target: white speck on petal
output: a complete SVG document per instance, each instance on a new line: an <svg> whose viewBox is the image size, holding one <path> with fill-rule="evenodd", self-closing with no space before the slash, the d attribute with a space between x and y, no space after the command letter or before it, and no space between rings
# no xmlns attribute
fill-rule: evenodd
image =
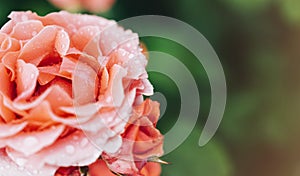
<svg viewBox="0 0 300 176"><path fill-rule="evenodd" d="M67 145L66 148L65 148L67 153L69 154L73 154L75 151L75 147L71 145Z"/></svg>
<svg viewBox="0 0 300 176"><path fill-rule="evenodd" d="M36 33L38 32L34 31L32 32L32 36L34 36L38 34Z"/></svg>
<svg viewBox="0 0 300 176"><path fill-rule="evenodd" d="M84 137L80 143L80 146L83 147L85 147L88 143L88 139L85 138Z"/></svg>
<svg viewBox="0 0 300 176"><path fill-rule="evenodd" d="M129 57L131 60L134 56L134 54L130 54Z"/></svg>
<svg viewBox="0 0 300 176"><path fill-rule="evenodd" d="M38 139L34 137L30 136L31 137L26 137L23 142L24 145L29 146L33 146L37 144L38 144Z"/></svg>
<svg viewBox="0 0 300 176"><path fill-rule="evenodd" d="M26 162L26 159L22 158L17 158L16 161L17 165L22 166L24 166Z"/></svg>

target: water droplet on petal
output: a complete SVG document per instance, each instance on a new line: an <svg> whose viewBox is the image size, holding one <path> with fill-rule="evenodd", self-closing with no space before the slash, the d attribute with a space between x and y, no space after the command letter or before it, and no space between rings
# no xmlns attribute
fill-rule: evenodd
<svg viewBox="0 0 300 176"><path fill-rule="evenodd" d="M38 34L36 33L38 32L34 31L32 32L32 36L34 36Z"/></svg>
<svg viewBox="0 0 300 176"><path fill-rule="evenodd" d="M111 45L113 47L111 48L116 48L117 46L117 44L114 40Z"/></svg>
<svg viewBox="0 0 300 176"><path fill-rule="evenodd" d="M131 59L135 56L132 54L130 54L129 57Z"/></svg>
<svg viewBox="0 0 300 176"><path fill-rule="evenodd" d="M24 15L22 16L21 17L22 22L23 21L27 21L28 19L28 17Z"/></svg>
<svg viewBox="0 0 300 176"><path fill-rule="evenodd" d="M33 146L37 144L38 144L38 139L32 136L28 136L30 137L26 137L23 142L24 145L29 146Z"/></svg>
<svg viewBox="0 0 300 176"><path fill-rule="evenodd" d="M24 166L27 160L23 158L17 158L16 161L17 165L22 166Z"/></svg>
<svg viewBox="0 0 300 176"><path fill-rule="evenodd" d="M66 148L65 148L67 153L69 154L73 154L75 151L75 147L71 145L67 145Z"/></svg>
<svg viewBox="0 0 300 176"><path fill-rule="evenodd" d="M80 146L83 147L85 147L88 143L88 139L85 138L81 140L83 141L80 142Z"/></svg>
<svg viewBox="0 0 300 176"><path fill-rule="evenodd" d="M109 103L112 101L112 96L111 98L110 96L106 98L106 102Z"/></svg>

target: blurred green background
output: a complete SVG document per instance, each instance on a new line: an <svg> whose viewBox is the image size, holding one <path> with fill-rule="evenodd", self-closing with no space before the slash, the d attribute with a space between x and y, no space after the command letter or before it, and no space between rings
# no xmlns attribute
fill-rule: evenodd
<svg viewBox="0 0 300 176"><path fill-rule="evenodd" d="M100 15L111 19L120 20L133 16L153 14L170 16L186 22L194 27L206 37L217 53L224 68L228 89L228 97L226 110L223 120L217 133L211 141L203 147L198 147L198 142L202 128L209 112L210 104L210 88L206 74L201 64L187 49L171 41L159 38L149 37L140 39L147 45L149 51L153 50L168 53L178 58L191 72L197 82L201 99L200 113L197 124L192 133L182 145L162 158L169 161L171 165L163 166L163 176L181 176L185 175L206 176L300 176L300 130L299 126L300 102L300 78L299 74L300 56L300 0L294 0L162 0L118 0L110 11ZM180 97L176 85L167 77L158 73L150 73L150 78L156 90L163 93L167 99L168 105L165 113L158 124L162 132L166 133L177 120L180 107ZM1 27L7 20L7 15L13 10L32 10L41 15L58 10L45 0L1 0L0 11L0 19Z"/></svg>

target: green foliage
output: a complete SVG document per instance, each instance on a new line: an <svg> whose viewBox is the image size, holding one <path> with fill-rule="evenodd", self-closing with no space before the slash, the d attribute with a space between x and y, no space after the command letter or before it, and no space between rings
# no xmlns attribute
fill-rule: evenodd
<svg viewBox="0 0 300 176"><path fill-rule="evenodd" d="M267 6L268 8L269 3L273 1L269 0L224 0L224 2L228 4L230 6L236 10L241 13L249 13L258 12L264 10Z"/></svg>
<svg viewBox="0 0 300 176"><path fill-rule="evenodd" d="M299 11L300 5L300 1L298 0L280 0L279 2L279 6L281 7L283 15L289 22L295 23L299 23L300 21L300 9Z"/></svg>
<svg viewBox="0 0 300 176"><path fill-rule="evenodd" d="M221 176L231 176L233 172L231 163L222 144L217 142L214 140L209 143L203 147L199 147L197 143L200 135L200 129L196 128L186 141L181 145L177 149L171 153L162 158L171 163L168 165L164 165L163 170L163 176L170 176L168 175L176 176L190 175Z"/></svg>

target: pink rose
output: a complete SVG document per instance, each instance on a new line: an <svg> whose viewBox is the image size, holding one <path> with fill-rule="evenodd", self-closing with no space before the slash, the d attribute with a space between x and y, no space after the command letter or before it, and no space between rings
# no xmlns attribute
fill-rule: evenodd
<svg viewBox="0 0 300 176"><path fill-rule="evenodd" d="M88 172L90 176L115 176L107 166L107 165L103 160L99 159L94 163L89 166L89 172ZM161 168L160 164L156 163L149 162L145 164L145 165L141 170L141 171L140 175L147 176L159 176L161 172ZM136 174L131 174L134 175L138 175ZM68 170L71 171L73 170Z"/></svg>
<svg viewBox="0 0 300 176"><path fill-rule="evenodd" d="M9 15L11 20L0 29L0 148L1 166L7 165L12 169L6 169L0 172L6 175L23 176L34 174L46 176L53 175L59 167L80 166L86 166L96 161L103 152L114 153L118 151L122 145L122 134L132 112L132 107L142 101L142 95L151 95L153 88L148 80L145 68L147 61L139 46L138 36L129 30L125 31L114 22L95 16L71 14L66 12L52 13L44 17L40 17L36 14L31 12L14 12ZM19 172L20 167L23 171Z"/></svg>
<svg viewBox="0 0 300 176"><path fill-rule="evenodd" d="M134 112L129 121L123 134L123 142L121 147L118 152L114 153L106 153L101 157L107 161L109 168L113 171L117 173L126 174L135 174L140 175L142 169L147 163L150 158L155 157L160 157L163 153L163 135L155 127L159 117L159 103L151 101L150 99L146 99L143 103L139 105L134 107ZM159 174L152 174L156 176L159 175L160 169L158 173ZM142 171L147 173L145 169Z"/></svg>
<svg viewBox="0 0 300 176"><path fill-rule="evenodd" d="M63 9L73 11L78 11L82 9L85 9L91 12L97 13L98 12L104 12L110 9L113 4L114 4L115 0L49 0L52 4L61 9Z"/></svg>

